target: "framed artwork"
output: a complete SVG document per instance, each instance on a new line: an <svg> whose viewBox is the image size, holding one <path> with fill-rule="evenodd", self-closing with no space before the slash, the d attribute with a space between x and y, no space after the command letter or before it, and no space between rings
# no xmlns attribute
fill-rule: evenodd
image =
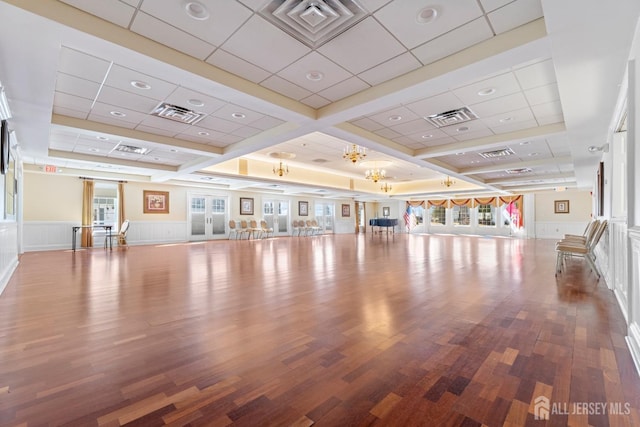
<svg viewBox="0 0 640 427"><path fill-rule="evenodd" d="M240 215L253 215L254 213L254 199L252 198L245 198L241 197L240 200Z"/></svg>
<svg viewBox="0 0 640 427"><path fill-rule="evenodd" d="M554 202L554 213L569 213L569 200L557 200L555 201Z"/></svg>
<svg viewBox="0 0 640 427"><path fill-rule="evenodd" d="M342 204L342 217L350 217L350 205L348 204Z"/></svg>
<svg viewBox="0 0 640 427"><path fill-rule="evenodd" d="M388 207L383 207L383 217L389 217L390 215L390 208Z"/></svg>
<svg viewBox="0 0 640 427"><path fill-rule="evenodd" d="M299 212L299 216L308 216L308 202L306 201L299 201L298 204Z"/></svg>
<svg viewBox="0 0 640 427"><path fill-rule="evenodd" d="M152 213L169 214L169 192L161 191L143 190L143 213Z"/></svg>

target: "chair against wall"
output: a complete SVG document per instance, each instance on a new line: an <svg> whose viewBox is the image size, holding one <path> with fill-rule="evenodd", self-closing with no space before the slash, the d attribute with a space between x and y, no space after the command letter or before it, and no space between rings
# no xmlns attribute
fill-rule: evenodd
<svg viewBox="0 0 640 427"><path fill-rule="evenodd" d="M127 219L122 224L118 233L114 235L111 235L111 246L114 242L119 246L127 247L128 246L126 238L128 230L131 222ZM105 239L105 249L108 245L108 235Z"/></svg>
<svg viewBox="0 0 640 427"><path fill-rule="evenodd" d="M596 275L599 280L600 274L595 263L595 249L608 224L606 220L599 222L594 233L590 235L588 239L584 242L576 241L577 240L564 239L556 243L557 258L556 265L556 276L561 273L568 257L573 256L580 256L584 258Z"/></svg>
<svg viewBox="0 0 640 427"><path fill-rule="evenodd" d="M300 228L298 220L293 220L292 223L292 236L295 236L297 232L298 237L300 234Z"/></svg>
<svg viewBox="0 0 640 427"><path fill-rule="evenodd" d="M240 226L238 230L240 234L240 239L242 239L242 235L246 233L248 237L247 237L249 240L249 228L248 221L246 220L240 220Z"/></svg>
<svg viewBox="0 0 640 427"><path fill-rule="evenodd" d="M253 234L253 238L260 237L262 232L262 228L258 227L258 222L254 219L253 219L249 221L248 234L249 232L249 240Z"/></svg>
<svg viewBox="0 0 640 427"><path fill-rule="evenodd" d="M272 238L273 236L274 230L272 227L268 227L267 221L263 219L263 220L260 221L261 231L261 235L264 239L265 235L268 239L270 233Z"/></svg>
<svg viewBox="0 0 640 427"><path fill-rule="evenodd" d="M228 239L231 239L231 235L234 234L235 234L237 240L239 233L239 229L238 231L237 225L235 220L229 220L228 224L229 226L229 235Z"/></svg>

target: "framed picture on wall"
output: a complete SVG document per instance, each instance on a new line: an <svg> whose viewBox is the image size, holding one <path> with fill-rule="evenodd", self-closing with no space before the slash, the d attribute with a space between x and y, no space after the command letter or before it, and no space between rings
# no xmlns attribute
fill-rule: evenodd
<svg viewBox="0 0 640 427"><path fill-rule="evenodd" d="M388 207L383 207L382 214L383 212L383 217L389 217L390 215L390 208Z"/></svg>
<svg viewBox="0 0 640 427"><path fill-rule="evenodd" d="M559 214L565 213L569 213L569 200L558 200L554 201L554 213L561 213Z"/></svg>
<svg viewBox="0 0 640 427"><path fill-rule="evenodd" d="M299 201L298 204L299 212L299 216L308 216L308 202L306 201Z"/></svg>
<svg viewBox="0 0 640 427"><path fill-rule="evenodd" d="M350 217L350 205L348 204L342 204L342 217Z"/></svg>
<svg viewBox="0 0 640 427"><path fill-rule="evenodd" d="M240 200L240 215L253 215L254 213L254 199L252 198L245 198L241 197Z"/></svg>
<svg viewBox="0 0 640 427"><path fill-rule="evenodd" d="M152 213L169 214L169 192L161 191L143 190L143 213Z"/></svg>

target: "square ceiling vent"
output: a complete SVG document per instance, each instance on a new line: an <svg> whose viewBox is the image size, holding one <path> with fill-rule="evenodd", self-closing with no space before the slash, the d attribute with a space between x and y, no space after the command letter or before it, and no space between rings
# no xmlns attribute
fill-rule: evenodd
<svg viewBox="0 0 640 427"><path fill-rule="evenodd" d="M150 113L153 115L175 121L187 124L194 124L203 118L206 114L193 111L186 108L166 103L161 103Z"/></svg>
<svg viewBox="0 0 640 427"><path fill-rule="evenodd" d="M424 117L425 120L438 128L452 125L456 125L473 120L479 118L476 114L467 107L464 107L454 110L447 111L442 113L431 115Z"/></svg>
<svg viewBox="0 0 640 427"><path fill-rule="evenodd" d="M139 147L130 145L120 144L116 146L114 150L126 153L143 155L149 152L148 148Z"/></svg>
<svg viewBox="0 0 640 427"><path fill-rule="evenodd" d="M357 0L270 0L257 12L270 22L308 46L314 49L324 44L368 16L368 12L361 6Z"/></svg>
<svg viewBox="0 0 640 427"><path fill-rule="evenodd" d="M482 157L488 159L495 158L499 158L515 154L513 150L507 147L508 148L503 148L501 149L483 152L477 153Z"/></svg>

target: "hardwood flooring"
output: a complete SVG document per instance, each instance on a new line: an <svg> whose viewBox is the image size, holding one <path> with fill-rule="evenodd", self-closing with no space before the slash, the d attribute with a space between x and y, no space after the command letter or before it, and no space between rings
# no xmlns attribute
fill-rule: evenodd
<svg viewBox="0 0 640 427"><path fill-rule="evenodd" d="M0 300L0 426L186 426L366 426L502 426L640 426L640 382L625 343L626 327L612 293L578 260L571 261L565 273L556 279L553 241L397 234L393 236L343 235L128 247L107 251L103 249L25 253ZM549 400L549 420L535 420L535 399L541 396Z"/></svg>

